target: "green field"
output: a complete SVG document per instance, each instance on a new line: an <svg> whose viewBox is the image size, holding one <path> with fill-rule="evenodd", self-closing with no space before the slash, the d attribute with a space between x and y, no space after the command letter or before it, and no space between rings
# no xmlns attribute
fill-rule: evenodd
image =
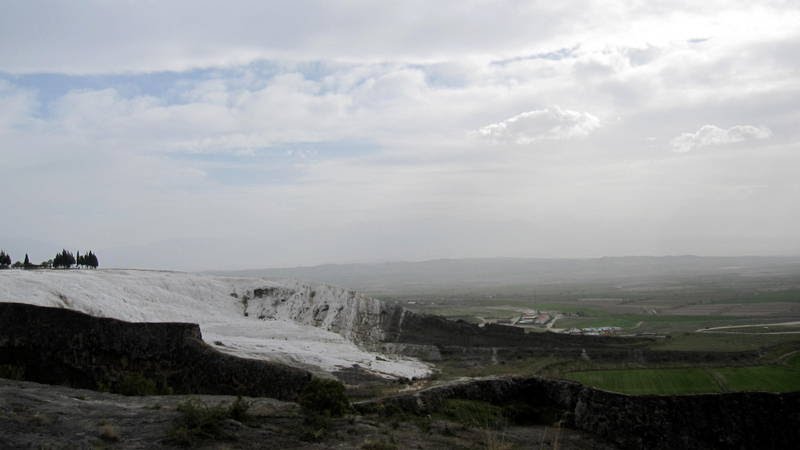
<svg viewBox="0 0 800 450"><path fill-rule="evenodd" d="M800 391L800 363L795 359L791 359L788 366L765 366L710 368L642 369L616 370L598 370L574 372L565 374L566 378L591 386L610 391L634 395L643 395L647 394L668 395L745 391L756 391L779 392Z"/></svg>

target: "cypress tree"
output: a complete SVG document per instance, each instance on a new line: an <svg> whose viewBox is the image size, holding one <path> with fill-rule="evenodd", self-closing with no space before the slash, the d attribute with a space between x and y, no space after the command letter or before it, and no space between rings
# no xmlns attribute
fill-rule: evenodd
<svg viewBox="0 0 800 450"><path fill-rule="evenodd" d="M91 266L91 267L96 269L99 265L98 259L96 255L91 251L89 251L87 258L86 256L87 261L87 265Z"/></svg>
<svg viewBox="0 0 800 450"><path fill-rule="evenodd" d="M9 267L12 263L10 255L6 253L5 252L4 250L0 250L0 269L4 269Z"/></svg>

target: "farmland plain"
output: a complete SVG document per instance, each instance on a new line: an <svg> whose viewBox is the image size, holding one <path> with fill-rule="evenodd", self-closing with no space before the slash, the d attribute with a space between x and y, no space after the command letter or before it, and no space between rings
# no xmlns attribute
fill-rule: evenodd
<svg viewBox="0 0 800 450"><path fill-rule="evenodd" d="M506 360L466 364L447 360L436 363L441 378L506 374L537 375L575 379L607 389L630 393L687 393L747 390L799 390L800 372L790 364L790 356L800 350L800 326L779 326L775 324L800 320L800 257L746 257L712 258L689 256L669 257L631 257L564 260L502 258L329 266L250 273L246 275L294 277L348 286L419 313L433 314L477 324L512 323L524 313L547 312L557 318L545 327L526 327L526 332L565 332L576 329L616 327L615 335L649 339L648 349L669 352L751 352L757 356L746 362L724 365L676 360L659 363L628 361L616 363L532 355Z"/></svg>

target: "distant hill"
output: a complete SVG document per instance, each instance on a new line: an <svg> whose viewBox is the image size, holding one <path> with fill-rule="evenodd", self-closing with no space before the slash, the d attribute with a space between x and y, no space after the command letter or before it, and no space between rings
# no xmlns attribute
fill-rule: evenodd
<svg viewBox="0 0 800 450"><path fill-rule="evenodd" d="M554 283L603 281L638 281L710 275L800 275L800 257L762 257L633 256L586 259L494 258L462 259L442 259L417 262L395 262L364 264L335 264L303 267L244 270L228 272L214 272L219 274L276 278L290 278L337 285L374 294L442 290L465 290L496 287L529 286Z"/></svg>

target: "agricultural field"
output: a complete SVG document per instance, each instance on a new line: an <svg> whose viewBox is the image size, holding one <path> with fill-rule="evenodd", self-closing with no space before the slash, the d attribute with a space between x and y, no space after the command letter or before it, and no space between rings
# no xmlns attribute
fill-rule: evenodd
<svg viewBox="0 0 800 450"><path fill-rule="evenodd" d="M574 281L532 286L517 285L446 292L417 290L413 295L396 294L383 297L418 312L442 315L451 319L481 324L500 321L504 323L532 310L555 313L559 317L547 328L525 327L528 332L564 332L568 330L614 327L618 336L652 337L650 349L661 351L702 352L756 352L760 356L749 366L715 367L678 361L658 365L644 364L561 361L550 358L526 358L495 364L466 367L445 361L438 365L442 378L451 378L509 374L550 376L570 379L611 391L637 395L650 394L666 395L745 391L782 392L800 390L800 273L787 274L760 273L743 276L691 276L632 281Z"/></svg>
<svg viewBox="0 0 800 450"><path fill-rule="evenodd" d="M737 335L749 334L756 343L784 342L787 338L761 339L767 333L797 333L788 340L800 340L800 273L761 273L744 276L718 275L667 277L628 281L620 280L574 281L534 285L513 285L459 290L455 288L449 292L417 288L414 293L385 293L378 297L396 302L416 312L441 315L452 319L476 323L507 321L531 310L559 313L560 317L548 327L555 332L578 328L617 327L622 335L661 335L673 338L671 345L685 349L693 343L708 344L724 343L728 349L735 350L737 340L744 347L751 348L750 339L684 338L703 329L726 327L749 327L710 331L716 333L731 332ZM774 327L776 323L798 321L794 326Z"/></svg>
<svg viewBox="0 0 800 450"><path fill-rule="evenodd" d="M794 334L726 334L686 332L672 333L669 339L663 339L654 343L651 348L655 350L690 351L749 351L778 346L785 346L788 348L783 353L790 351L792 347L800 348L800 335Z"/></svg>
<svg viewBox="0 0 800 450"><path fill-rule="evenodd" d="M723 358L665 358L659 364L637 360L610 362L531 356L484 360L437 360L437 376L443 381L461 378L513 374L571 378L619 392L673 394L746 390L800 390L800 371L797 360L787 357L800 350L800 258L709 258L680 256L676 257L634 257L564 260L509 259L443 260L412 263L320 267L300 273L285 271L271 275L292 276L354 287L371 296L397 304L417 313L438 315L479 325L494 323L521 326L527 333L542 332L613 335L648 340L649 351L750 353L749 367L708 367ZM546 322L531 323L528 317L550 316Z"/></svg>

